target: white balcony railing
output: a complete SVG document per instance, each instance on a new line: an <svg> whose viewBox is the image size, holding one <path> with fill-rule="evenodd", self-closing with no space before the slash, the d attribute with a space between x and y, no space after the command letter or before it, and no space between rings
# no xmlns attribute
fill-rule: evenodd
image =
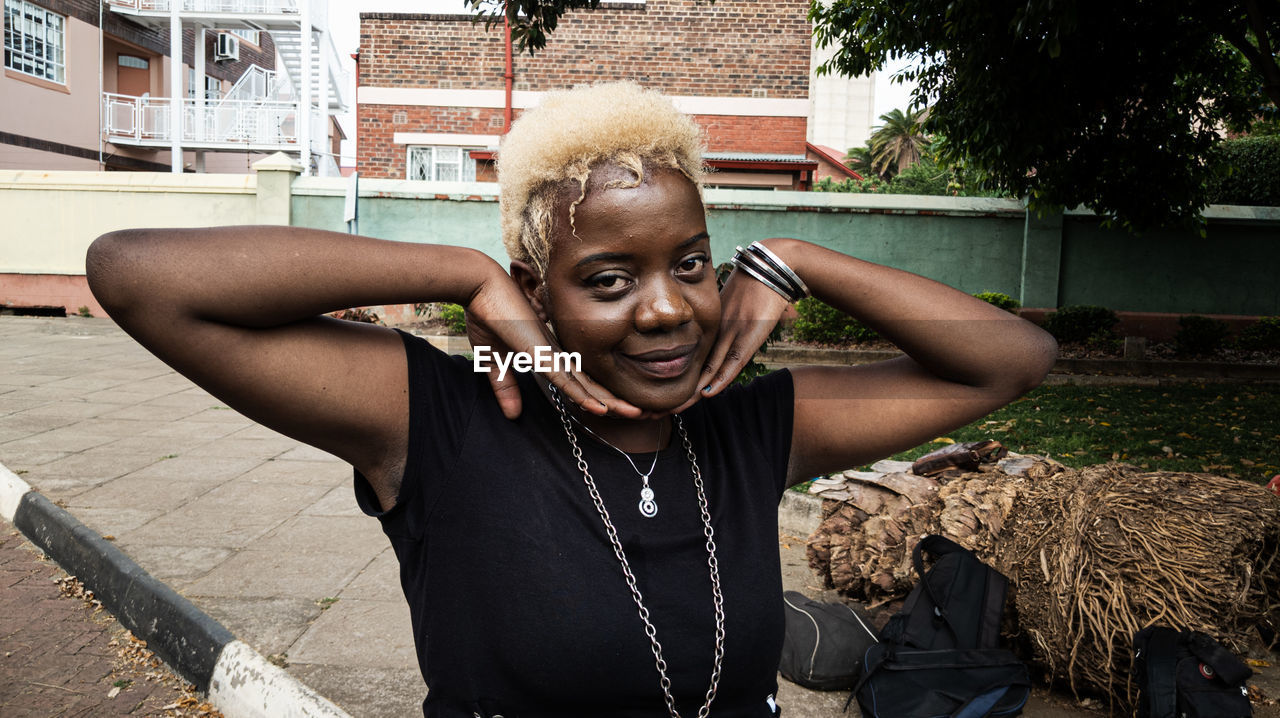
<svg viewBox="0 0 1280 718"><path fill-rule="evenodd" d="M298 14L297 0L176 0L180 3L179 12L219 14L267 15ZM109 6L142 12L166 13L170 12L172 0L108 0Z"/></svg>
<svg viewBox="0 0 1280 718"><path fill-rule="evenodd" d="M183 99L181 142L183 147L298 151L298 105L292 102L245 100L199 101L195 99ZM103 93L105 130L108 141L164 147L171 142L171 98L136 97L111 93Z"/></svg>

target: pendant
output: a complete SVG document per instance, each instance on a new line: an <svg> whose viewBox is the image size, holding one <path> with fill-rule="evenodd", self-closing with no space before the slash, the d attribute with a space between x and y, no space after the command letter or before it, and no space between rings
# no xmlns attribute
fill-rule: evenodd
<svg viewBox="0 0 1280 718"><path fill-rule="evenodd" d="M657 515L658 509L657 505L654 499L655 494L652 489L645 485L641 490L640 495L639 510L642 515L647 518L652 518Z"/></svg>

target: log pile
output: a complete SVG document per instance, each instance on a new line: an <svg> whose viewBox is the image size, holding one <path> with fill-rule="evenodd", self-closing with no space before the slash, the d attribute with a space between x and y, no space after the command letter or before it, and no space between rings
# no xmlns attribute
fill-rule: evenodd
<svg viewBox="0 0 1280 718"><path fill-rule="evenodd" d="M1009 456L969 470L951 470L932 477L913 475L905 462L881 462L873 472L846 472L815 483L812 491L824 497L822 524L809 540L809 562L828 587L873 606L904 597L917 580L911 565L911 552L921 536L937 532L965 546L1010 578L1009 625L1026 659L1051 679L1065 679L1073 691L1105 693L1124 706L1133 699L1128 679L1133 633L1152 623L1198 629L1214 636L1239 654L1258 644L1260 632L1273 642L1280 615L1280 497L1255 484L1210 475L1147 471L1114 463L1074 470L1042 457Z"/></svg>

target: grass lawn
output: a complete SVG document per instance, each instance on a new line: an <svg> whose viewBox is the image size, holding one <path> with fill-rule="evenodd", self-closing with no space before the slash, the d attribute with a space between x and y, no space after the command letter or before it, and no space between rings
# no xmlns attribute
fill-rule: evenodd
<svg viewBox="0 0 1280 718"><path fill-rule="evenodd" d="M947 443L994 438L1014 452L1048 455L1066 465L1078 467L1115 460L1155 470L1205 472L1264 483L1280 471L1280 384L1187 383L1170 386L1050 386L1038 388L1014 403L929 444L895 455L895 459L912 460Z"/></svg>

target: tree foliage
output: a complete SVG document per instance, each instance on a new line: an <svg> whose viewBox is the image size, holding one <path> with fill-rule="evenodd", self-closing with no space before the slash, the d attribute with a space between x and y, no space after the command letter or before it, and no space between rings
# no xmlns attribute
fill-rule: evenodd
<svg viewBox="0 0 1280 718"><path fill-rule="evenodd" d="M1248 205L1280 206L1280 135L1270 134L1226 140L1219 145L1214 156L1214 163L1223 169L1210 184L1208 194L1209 203Z"/></svg>
<svg viewBox="0 0 1280 718"><path fill-rule="evenodd" d="M895 109L879 117L882 124L874 129L868 141L874 171L882 177L888 178L898 174L919 161L924 150L930 142L922 127L922 123L927 117L929 110L907 110Z"/></svg>
<svg viewBox="0 0 1280 718"><path fill-rule="evenodd" d="M862 147L850 148L845 164L864 176L861 180L850 178L842 182L837 182L828 177L814 183L812 191L850 193L909 194L942 196L995 197L1009 197L1008 191L990 185L963 162L946 157L944 150L950 146L942 136L924 137L918 148L919 155L915 162L897 172L877 173L872 169L871 157L875 154L873 139Z"/></svg>
<svg viewBox="0 0 1280 718"><path fill-rule="evenodd" d="M1280 3L1272 0L828 0L810 9L818 44L838 49L824 69L855 76L882 69L887 60L914 56L920 62L899 77L917 82L913 104L933 106L925 129L947 136L950 156L964 157L968 165L1042 209L1083 205L1135 229L1190 222L1199 216L1214 169L1208 161L1223 128L1244 129L1270 104L1280 104L1280 76L1274 48L1280 37Z"/></svg>

